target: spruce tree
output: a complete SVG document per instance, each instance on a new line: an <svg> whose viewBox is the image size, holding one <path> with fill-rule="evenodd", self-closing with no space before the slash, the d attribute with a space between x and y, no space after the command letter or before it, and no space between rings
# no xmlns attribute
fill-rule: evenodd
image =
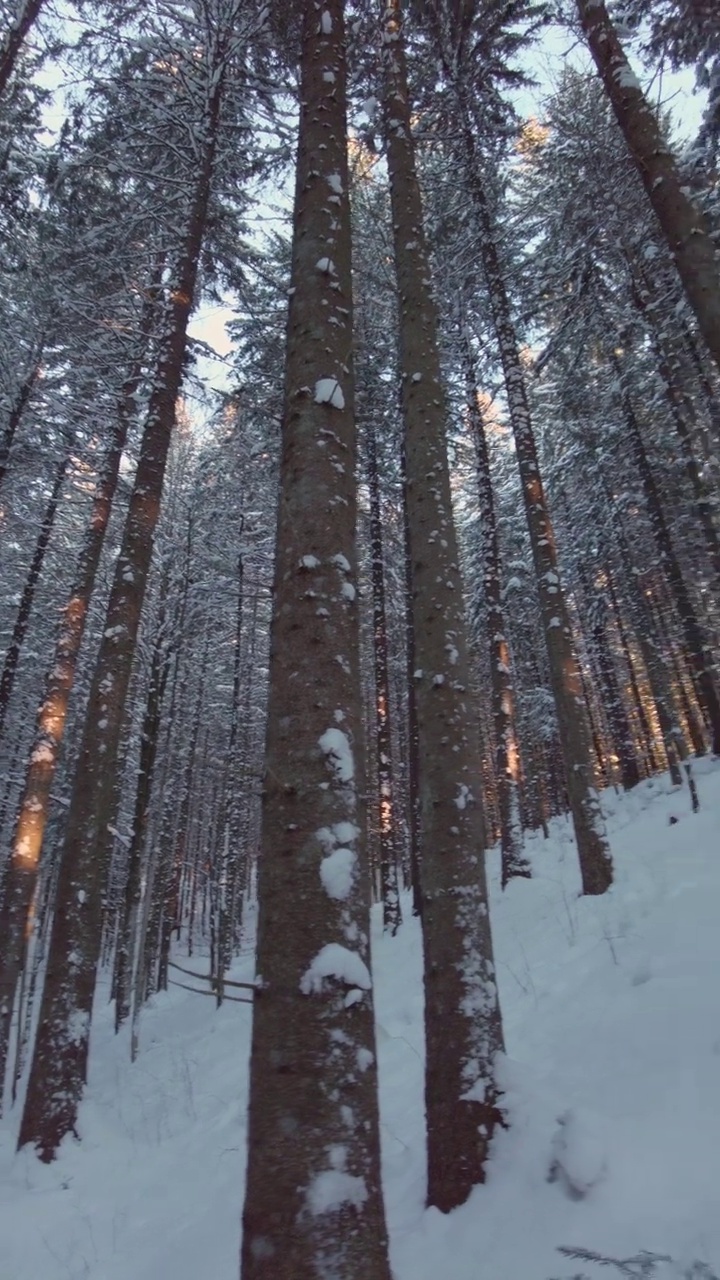
<svg viewBox="0 0 720 1280"><path fill-rule="evenodd" d="M300 52L300 107L285 378L279 508L274 585L261 847L258 869L259 928L257 950L258 981L252 1038L247 1189L243 1219L242 1280L314 1280L321 1275L342 1275L345 1280L390 1280L380 1181L377 1086L369 947L369 879L366 854L362 699L359 659L352 336L351 241L347 151L345 42L342 0L313 1L294 8L293 17L302 20Z"/></svg>

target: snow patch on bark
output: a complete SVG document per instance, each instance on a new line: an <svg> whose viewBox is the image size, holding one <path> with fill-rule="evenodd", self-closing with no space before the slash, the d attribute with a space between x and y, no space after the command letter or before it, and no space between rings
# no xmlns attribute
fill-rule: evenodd
<svg viewBox="0 0 720 1280"><path fill-rule="evenodd" d="M350 845L358 838L360 831L356 825L348 821L343 821L328 827L319 828L315 835L321 844L325 853L331 852L336 846L341 845L345 846Z"/></svg>
<svg viewBox="0 0 720 1280"><path fill-rule="evenodd" d="M318 953L301 979L300 988L303 994L320 993L323 989L325 979L334 978L350 987L370 990L372 986L370 974L366 964L358 954L337 943L325 944Z"/></svg>
<svg viewBox="0 0 720 1280"><path fill-rule="evenodd" d="M462 811L467 807L468 801L472 799L470 788L464 784L457 784L459 789L459 794L455 799L455 804L458 809Z"/></svg>
<svg viewBox="0 0 720 1280"><path fill-rule="evenodd" d="M350 782L354 777L354 761L349 740L346 734L335 726L326 730L319 740L318 744L327 757L330 764L334 770L338 782Z"/></svg>
<svg viewBox="0 0 720 1280"><path fill-rule="evenodd" d="M627 65L624 64L615 68L613 72L613 76L617 84L622 88L628 88L640 90L640 84L633 70Z"/></svg>
<svg viewBox="0 0 720 1280"><path fill-rule="evenodd" d="M352 1205L355 1209L360 1210L369 1197L364 1177L349 1174L343 1170L335 1169L327 1169L316 1175L307 1190L307 1204L311 1213L315 1216L337 1211L347 1204Z"/></svg>
<svg viewBox="0 0 720 1280"><path fill-rule="evenodd" d="M322 860L320 864L320 877L324 888L329 897L336 900L345 900L349 895L353 886L356 855L350 848L341 847L336 849Z"/></svg>
<svg viewBox="0 0 720 1280"><path fill-rule="evenodd" d="M330 405L339 409L343 409L345 405L343 392L337 379L331 378L321 378L315 382L314 401L321 404L325 403Z"/></svg>
<svg viewBox="0 0 720 1280"><path fill-rule="evenodd" d="M478 1079L462 1094L462 1102L484 1102L488 1096L488 1088L492 1088L492 1083L482 1075L478 1075Z"/></svg>

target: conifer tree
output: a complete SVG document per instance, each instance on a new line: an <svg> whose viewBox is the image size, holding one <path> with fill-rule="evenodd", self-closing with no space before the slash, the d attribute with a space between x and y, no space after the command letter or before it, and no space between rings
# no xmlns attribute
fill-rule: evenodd
<svg viewBox="0 0 720 1280"><path fill-rule="evenodd" d="M483 1181L489 1142L498 1119L494 1061L503 1044L488 912L484 864L485 838L477 725L470 698L466 627L445 435L447 408L438 355L436 310L429 286L429 264L415 159L400 4L390 0L385 9L382 43L384 128L387 150L398 296L399 347L405 439L407 499L415 668L413 675L418 743L419 839L424 953L426 1057L425 1098L428 1135L428 1203L447 1212L465 1201L476 1183Z"/></svg>
<svg viewBox="0 0 720 1280"><path fill-rule="evenodd" d="M461 337L467 404L467 417L475 453L481 566L491 680L496 782L498 798L503 887L515 876L530 876L530 867L522 852L522 826L520 808L520 760L512 666L502 594L502 577L496 507L491 474L487 434L488 405L484 405L476 382L472 352L468 335L461 321Z"/></svg>
<svg viewBox="0 0 720 1280"><path fill-rule="evenodd" d="M390 1280L380 1181L376 1070L369 949L369 883L364 812L362 695L360 678L356 548L355 441L353 402L351 246L347 151L345 43L342 0L313 0L295 7L293 17L302 17L300 107L284 401L280 496L274 585L261 851L258 867L258 980L252 1040L247 1189L243 1221L242 1280L315 1280L319 1276L342 1275L345 1280Z"/></svg>
<svg viewBox="0 0 720 1280"><path fill-rule="evenodd" d="M478 132L478 120L493 117L490 108L497 107L497 86L484 82L483 41L469 39L473 24L483 31L484 10L475 7L464 23L449 4L433 8L431 27L455 126L453 135L467 185L475 219L477 241L503 374L508 412L513 431L535 573L564 767L564 778L573 819L584 893L603 894L612 882L612 864L596 790L590 734L583 705L581 678L564 588L560 578L557 549L547 496L541 475L521 352L498 243L497 221L494 215L495 139ZM504 20L502 13L496 15L502 36ZM451 52L457 47L465 57L458 59ZM483 102L489 102L486 112L480 112Z"/></svg>
<svg viewBox="0 0 720 1280"><path fill-rule="evenodd" d="M164 302L155 373L127 517L108 602L101 644L94 671L65 832L40 1018L18 1144L33 1144L44 1161L52 1161L64 1136L73 1131L86 1074L93 995L102 942L104 893L109 863L110 830L117 810L117 770L124 713L160 506L164 474L183 371L188 322L194 302L199 263L209 208L223 94L229 62L238 40L247 30L241 21L245 15L254 30L254 14L242 15L242 0L225 2L208 23L201 57L192 59L198 81L195 108L199 113L192 151L197 163Z"/></svg>
<svg viewBox="0 0 720 1280"><path fill-rule="evenodd" d="M589 48L638 172L671 252L688 301L711 356L720 370L720 265L708 222L691 198L668 143L629 63L603 0L577 0L578 13Z"/></svg>

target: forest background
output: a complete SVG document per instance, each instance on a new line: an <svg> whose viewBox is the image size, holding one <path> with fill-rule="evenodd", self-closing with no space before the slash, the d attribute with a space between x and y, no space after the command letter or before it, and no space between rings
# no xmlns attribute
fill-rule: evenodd
<svg viewBox="0 0 720 1280"><path fill-rule="evenodd" d="M97 1000L108 995L136 1056L146 1001L201 963L216 1001L254 1001L243 1275L314 1276L321 1262L346 1277L389 1275L381 1191L369 910L378 901L389 937L400 929L403 899L422 924L428 1204L449 1213L484 1179L491 1142L505 1123L499 1067L503 1044L483 853L499 843L502 887L532 875L526 839L569 814L583 895L611 894L615 867L602 801L666 772L698 812L695 760L720 751L717 590L720 315L717 184L720 125L720 24L707 0L627 0L609 13L599 0L556 8L523 0L434 0L427 4L260 4L245 0L53 6L28 0L5 6L0 58L1 588L0 763L0 1073L19 1120L19 1143L50 1163L78 1128ZM254 904L259 905L258 977L240 984L230 976ZM662 95L683 94L676 130ZM693 76L702 91L686 111Z"/></svg>

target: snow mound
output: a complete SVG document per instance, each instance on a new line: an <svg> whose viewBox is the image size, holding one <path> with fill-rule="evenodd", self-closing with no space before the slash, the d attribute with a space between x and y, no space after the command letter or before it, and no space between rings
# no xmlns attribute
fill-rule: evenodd
<svg viewBox="0 0 720 1280"><path fill-rule="evenodd" d="M322 991L325 978L334 978L350 987L371 990L372 983L369 971L365 963L358 954L339 944L331 943L322 947L301 979L300 988L305 995Z"/></svg>
<svg viewBox="0 0 720 1280"><path fill-rule="evenodd" d="M548 1180L559 1184L571 1199L578 1200L588 1195L606 1173L606 1163L605 1146L599 1122L588 1113L576 1110L569 1110L558 1117L558 1129L551 1143L552 1159L548 1175Z"/></svg>

